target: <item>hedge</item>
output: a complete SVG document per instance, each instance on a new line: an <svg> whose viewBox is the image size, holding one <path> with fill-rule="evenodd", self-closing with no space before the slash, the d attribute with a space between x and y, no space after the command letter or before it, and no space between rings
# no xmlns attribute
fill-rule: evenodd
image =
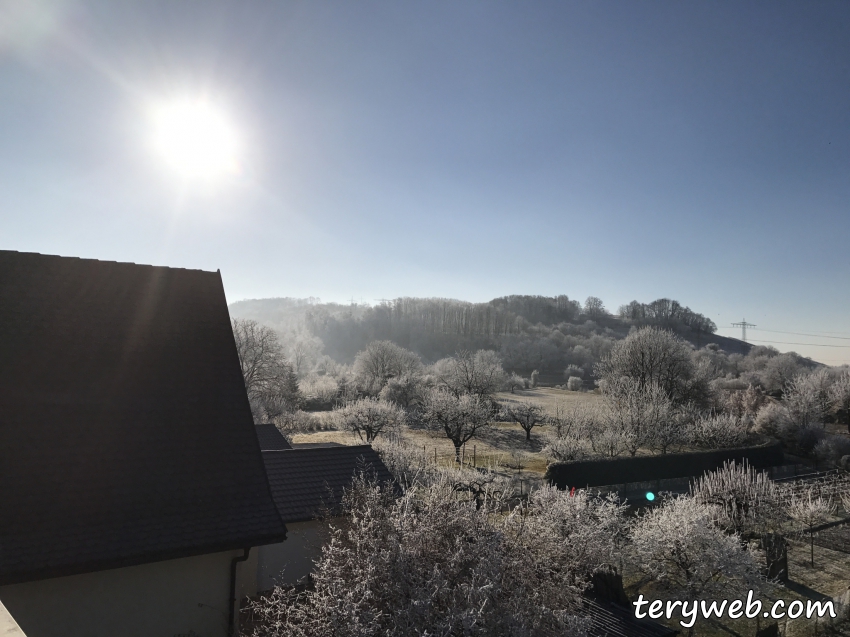
<svg viewBox="0 0 850 637"><path fill-rule="evenodd" d="M620 458L550 464L544 478L558 488L615 485L664 479L699 476L706 472L720 467L728 460L742 461L746 459L753 468L762 469L783 464L784 458L782 444L780 442L758 446L697 452Z"/></svg>

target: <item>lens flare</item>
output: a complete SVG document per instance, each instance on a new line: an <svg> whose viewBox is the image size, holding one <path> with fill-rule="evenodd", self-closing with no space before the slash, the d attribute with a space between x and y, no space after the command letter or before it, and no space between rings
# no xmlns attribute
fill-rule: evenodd
<svg viewBox="0 0 850 637"><path fill-rule="evenodd" d="M650 491L645 493L646 500L651 502L654 501L655 497L656 497L654 493Z"/></svg>

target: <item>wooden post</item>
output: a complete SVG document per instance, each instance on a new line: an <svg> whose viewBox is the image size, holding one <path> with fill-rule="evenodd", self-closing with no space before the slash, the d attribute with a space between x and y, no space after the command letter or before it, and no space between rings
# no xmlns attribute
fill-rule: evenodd
<svg viewBox="0 0 850 637"><path fill-rule="evenodd" d="M473 448L473 466L475 469L476 465L476 445L474 445Z"/></svg>
<svg viewBox="0 0 850 637"><path fill-rule="evenodd" d="M461 464L462 465L464 464L465 460L465 443L463 443L462 451Z"/></svg>
<svg viewBox="0 0 850 637"><path fill-rule="evenodd" d="M437 464L437 449L435 446L434 451L434 460L436 466Z"/></svg>

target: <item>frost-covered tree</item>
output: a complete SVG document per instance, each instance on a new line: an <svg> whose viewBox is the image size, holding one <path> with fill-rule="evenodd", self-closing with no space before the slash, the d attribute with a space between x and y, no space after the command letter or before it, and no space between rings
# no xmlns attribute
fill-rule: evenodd
<svg viewBox="0 0 850 637"><path fill-rule="evenodd" d="M637 381L625 377L608 384L606 391L607 408L605 412L606 426L622 434L628 454L635 456L639 448L652 446L653 439L664 423L673 418L673 404L659 384L653 383L641 386Z"/></svg>
<svg viewBox="0 0 850 637"><path fill-rule="evenodd" d="M427 390L427 384L425 379L421 376L417 374L404 374L396 378L389 379L381 391L379 395L382 400L396 404L406 409L409 409L417 405L421 404L424 394Z"/></svg>
<svg viewBox="0 0 850 637"><path fill-rule="evenodd" d="M648 510L638 518L633 528L630 556L637 568L650 576L664 588L672 592L679 600L692 601L717 597L730 598L758 585L759 581L758 568L752 552L744 549L739 537L725 533L713 523L717 516L712 506L688 496L667 499L662 505Z"/></svg>
<svg viewBox="0 0 850 637"><path fill-rule="evenodd" d="M850 430L850 370L845 370L836 378L832 386L831 391L832 399L837 407L848 419L848 430Z"/></svg>
<svg viewBox="0 0 850 637"><path fill-rule="evenodd" d="M708 376L704 369L693 362L691 355L692 350L689 344L669 331L648 327L633 331L623 340L616 343L609 354L596 365L596 372L607 388L614 388L624 377L642 389L655 385L661 388L676 405L688 402L704 403L709 395Z"/></svg>
<svg viewBox="0 0 850 637"><path fill-rule="evenodd" d="M553 461L564 462L579 460L591 454L590 433L598 427L601 420L598 406L592 403L580 402L570 405L563 402L558 402L546 412L546 419L551 432L542 452Z"/></svg>
<svg viewBox="0 0 850 637"><path fill-rule="evenodd" d="M542 425L546 423L545 411L541 405L531 402L517 402L513 403L508 403L503 406L501 415L505 420L517 423L525 432L527 441L531 441L531 432L534 427Z"/></svg>
<svg viewBox="0 0 850 637"><path fill-rule="evenodd" d="M362 351L357 354L354 363L354 373L358 382L368 394L377 395L391 378L396 378L406 375L417 375L421 373L422 365L418 355L389 341L373 341Z"/></svg>
<svg viewBox="0 0 850 637"><path fill-rule="evenodd" d="M567 389L570 391L580 391L583 386L583 382L581 378L576 376L570 376L567 380Z"/></svg>
<svg viewBox="0 0 850 637"><path fill-rule="evenodd" d="M586 582L585 572L595 559L605 556L603 525L611 517L606 511L584 512L578 503L566 503L570 510L558 515L562 509L548 501L550 511L542 511L532 503L524 515L494 516L492 510L458 497L448 483L408 490L399 500L392 500L392 494L359 478L344 497L345 524L334 529L312 576L312 586L302 592L278 588L254 605L257 637L406 637L413 635L462 635L466 637L568 637L582 635L588 623L575 617L580 607L579 594ZM532 524L539 532L524 532ZM582 550L584 561L574 554ZM567 493L552 498L568 499Z"/></svg>
<svg viewBox="0 0 850 637"><path fill-rule="evenodd" d="M788 514L797 524L799 528L809 534L810 542L810 554L811 566L814 567L813 552L814 529L821 524L826 523L837 508L831 500L815 495L811 488L792 498L788 508Z"/></svg>
<svg viewBox="0 0 850 637"><path fill-rule="evenodd" d="M525 387L527 381L520 376L516 372L510 374L507 378L506 383L506 387L509 389L510 393L514 393L516 389L521 389Z"/></svg>
<svg viewBox="0 0 850 637"><path fill-rule="evenodd" d="M825 417L834 405L834 394L832 390L832 379L827 369L823 368L809 373L804 372L796 375L785 384L784 402L795 424L801 427L809 427L817 425L823 425Z"/></svg>
<svg viewBox="0 0 850 637"><path fill-rule="evenodd" d="M339 429L350 431L357 434L361 440L371 444L379 435L388 431L398 429L405 421L405 412L396 404L369 397L365 397L333 410L333 415Z"/></svg>
<svg viewBox="0 0 850 637"><path fill-rule="evenodd" d="M493 413L490 403L478 395L472 394L457 395L443 389L434 389L427 393L424 401L422 418L426 425L435 430L443 432L453 443L456 453L456 460L460 463L460 451L464 444L491 425Z"/></svg>
<svg viewBox="0 0 850 637"><path fill-rule="evenodd" d="M456 395L469 394L485 397L497 392L504 386L506 377L500 358L493 350L480 350L475 352L463 351L459 352L453 357L441 360L434 364L434 370L438 386Z"/></svg>
<svg viewBox="0 0 850 637"><path fill-rule="evenodd" d="M715 520L724 530L743 536L757 536L776 529L781 521L781 500L780 493L776 485L768 476L766 472L758 472L746 463L737 463L728 460L721 468L707 472L695 481L692 487L692 493L695 501L711 505L715 514Z"/></svg>

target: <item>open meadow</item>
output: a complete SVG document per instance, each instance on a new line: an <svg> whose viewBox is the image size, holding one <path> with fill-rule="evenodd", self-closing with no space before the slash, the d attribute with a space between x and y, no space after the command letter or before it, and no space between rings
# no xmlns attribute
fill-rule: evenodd
<svg viewBox="0 0 850 637"><path fill-rule="evenodd" d="M535 427L532 431L531 440L527 442L525 432L517 423L495 422L493 426L469 442L462 453L465 464L473 463L477 466L498 466L533 479L542 477L546 470L547 462L542 450L546 443L548 426ZM580 402L599 402L601 395L591 392L575 392L561 389L540 387L532 389L496 393L494 399L503 404L514 402L535 402L550 410L560 403L568 408ZM399 433L410 445L421 448L429 458L435 457L439 464L452 464L454 459L454 446L446 436L438 431L407 427ZM347 431L318 431L298 434L293 437L293 443L326 443L331 442L348 445L364 443L357 435ZM324 415L328 412L320 412L314 416Z"/></svg>

